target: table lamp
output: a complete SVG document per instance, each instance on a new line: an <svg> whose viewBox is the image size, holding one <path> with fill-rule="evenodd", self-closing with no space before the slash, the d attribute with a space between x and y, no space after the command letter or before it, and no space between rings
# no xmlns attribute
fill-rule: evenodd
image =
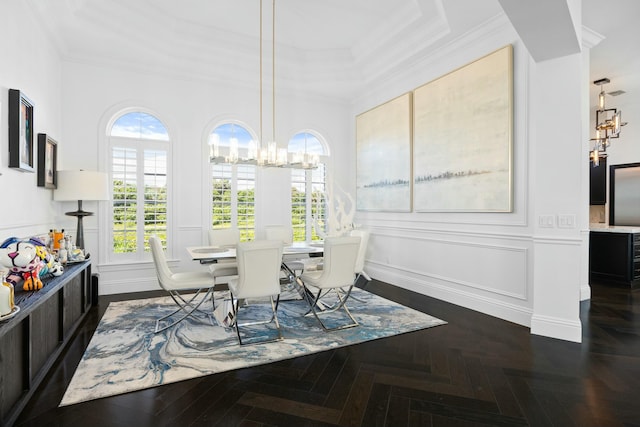
<svg viewBox="0 0 640 427"><path fill-rule="evenodd" d="M77 200L78 204L78 210L64 213L67 215L77 217L76 247L84 249L83 222L83 217L93 215L93 213L82 210L82 204L83 200L93 201L104 200L109 200L109 186L108 175L102 172L81 170L63 170L57 172L57 187L54 191L54 200L59 201L68 201Z"/></svg>

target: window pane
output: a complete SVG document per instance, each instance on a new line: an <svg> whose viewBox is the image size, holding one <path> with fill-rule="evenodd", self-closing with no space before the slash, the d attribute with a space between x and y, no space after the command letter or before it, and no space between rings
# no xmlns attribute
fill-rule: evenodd
<svg viewBox="0 0 640 427"><path fill-rule="evenodd" d="M157 140L168 141L169 139L168 133L165 127L155 116L141 112L134 112L125 114L116 120L111 130L111 136L139 139Z"/></svg>
<svg viewBox="0 0 640 427"><path fill-rule="evenodd" d="M306 170L298 169L291 169L292 174L291 179L292 183L291 198L291 204L293 236L293 241L306 241L306 214L307 210L306 203Z"/></svg>
<svg viewBox="0 0 640 427"><path fill-rule="evenodd" d="M144 150L144 237L145 251L149 252L148 239L150 235L155 234L163 241L166 241L167 221L167 158L166 151L162 150Z"/></svg>
<svg viewBox="0 0 640 427"><path fill-rule="evenodd" d="M241 241L254 240L255 234L255 166L249 165L237 165L237 226L240 232L240 236Z"/></svg>
<svg viewBox="0 0 640 427"><path fill-rule="evenodd" d="M232 166L227 164L220 164L216 165L212 165L212 228L227 228L232 226L232 190L231 186L232 178Z"/></svg>
<svg viewBox="0 0 640 427"><path fill-rule="evenodd" d="M249 144L252 140L252 137L249 131L242 126L234 123L226 123L215 128L212 132L210 138L210 144L217 143L222 147L229 147L231 139L234 138L238 141L238 147L243 148L248 148Z"/></svg>
<svg viewBox="0 0 640 427"><path fill-rule="evenodd" d="M324 149L322 144L316 136L310 133L306 132L302 132L295 135L289 142L288 147L288 151L291 153L305 153L310 154L325 155Z"/></svg>
<svg viewBox="0 0 640 427"><path fill-rule="evenodd" d="M119 148L115 147L112 151L112 169L113 191L112 206L113 228L113 253L129 253L136 252L137 248L137 162L135 149Z"/></svg>
<svg viewBox="0 0 640 427"><path fill-rule="evenodd" d="M311 171L311 184L312 188L311 201L311 215L323 232L326 232L326 209L325 188L326 190L325 181L325 165L321 163L318 168ZM312 227L312 235L311 240L321 240L321 237L317 235L315 227Z"/></svg>

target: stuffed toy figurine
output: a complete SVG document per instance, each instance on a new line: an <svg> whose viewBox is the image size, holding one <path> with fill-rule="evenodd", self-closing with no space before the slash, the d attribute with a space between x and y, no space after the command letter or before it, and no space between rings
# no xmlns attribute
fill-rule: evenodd
<svg viewBox="0 0 640 427"><path fill-rule="evenodd" d="M15 286L19 283L20 279L24 279L23 290L27 291L40 290L43 286L41 277L52 269L51 274L58 275L62 274L62 270L54 267L55 263L52 256L48 252L44 243L39 239L34 237L26 239L22 239L14 237L10 237L3 242L0 246L0 263L9 268L9 274L6 278L7 282L11 283Z"/></svg>

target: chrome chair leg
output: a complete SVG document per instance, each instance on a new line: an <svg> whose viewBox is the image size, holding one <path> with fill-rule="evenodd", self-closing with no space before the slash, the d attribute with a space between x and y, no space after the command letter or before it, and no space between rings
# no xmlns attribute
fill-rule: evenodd
<svg viewBox="0 0 640 427"><path fill-rule="evenodd" d="M351 285L343 298L340 294L336 292L339 302L338 304L326 310L318 310L318 304L321 298L328 293L323 294L321 288L310 303L310 308L311 312L325 331L330 331L341 330L358 326L359 324L356 319L355 319L346 305L347 300L351 293L352 286ZM341 307L352 322L350 323L333 327L329 327L321 320L321 315L334 312L340 309ZM309 291L311 295L313 294Z"/></svg>
<svg viewBox="0 0 640 427"><path fill-rule="evenodd" d="M239 313L238 300L234 298L233 294L231 292L230 295L234 317L234 325L238 339L240 345L260 344L279 341L283 339L277 315L277 311L278 309L280 296L278 295L275 302L272 296L269 297L272 311L272 315L270 319L266 321L258 321L242 323L239 322ZM240 326L247 326L267 324L272 322L275 322L277 333L277 338L272 338L244 343L240 333Z"/></svg>
<svg viewBox="0 0 640 427"><path fill-rule="evenodd" d="M213 312L209 314L199 310L199 308L209 296L211 298L212 308L214 305L213 286L206 291L204 296L194 305L194 302L200 294L202 290L198 290L191 298L187 300L177 291L171 291L170 296L178 306L178 308L169 314L161 317L156 320L154 333L159 333L179 323L197 311L198 312L207 316L208 323L213 324ZM176 320L167 324L163 327L160 327L160 323L172 317L181 311L185 313ZM194 318L204 323L206 322L194 316Z"/></svg>

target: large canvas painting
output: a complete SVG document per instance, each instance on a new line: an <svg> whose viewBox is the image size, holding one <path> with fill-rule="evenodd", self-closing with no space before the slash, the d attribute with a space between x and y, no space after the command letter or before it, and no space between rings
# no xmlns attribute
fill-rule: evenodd
<svg viewBox="0 0 640 427"><path fill-rule="evenodd" d="M414 90L414 210L422 212L434 211L453 212L512 212L512 137L513 109L512 105L513 81L512 46L509 45Z"/></svg>
<svg viewBox="0 0 640 427"><path fill-rule="evenodd" d="M357 160L357 209L363 211L382 211L405 212L411 212L411 94L407 93L359 115L356 118Z"/></svg>

